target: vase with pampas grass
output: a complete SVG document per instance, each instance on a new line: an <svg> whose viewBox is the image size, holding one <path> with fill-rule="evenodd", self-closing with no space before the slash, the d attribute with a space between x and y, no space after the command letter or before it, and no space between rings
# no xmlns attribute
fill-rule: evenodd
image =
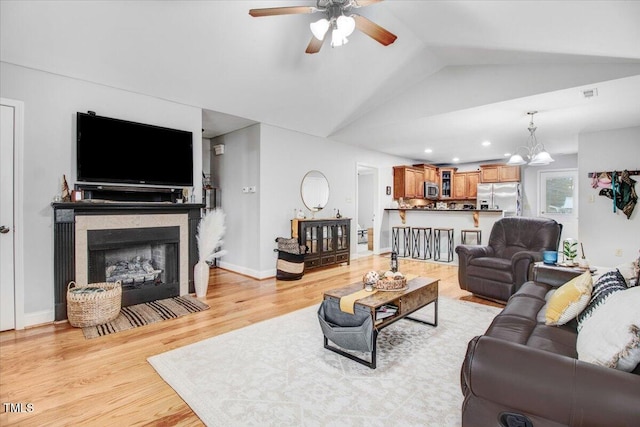
<svg viewBox="0 0 640 427"><path fill-rule="evenodd" d="M224 223L225 219L225 213L220 209L215 209L206 213L201 219L198 225L197 232L197 243L199 260L194 267L194 277L196 296L200 298L206 296L208 286L210 265L214 260L226 254L227 250L220 250L223 243L222 238L225 232L226 228Z"/></svg>

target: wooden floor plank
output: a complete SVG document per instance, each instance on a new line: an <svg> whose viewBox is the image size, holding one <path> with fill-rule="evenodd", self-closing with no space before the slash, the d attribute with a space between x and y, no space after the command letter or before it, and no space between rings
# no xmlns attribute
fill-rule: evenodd
<svg viewBox="0 0 640 427"><path fill-rule="evenodd" d="M360 280L367 271L387 269L390 261L386 256L371 256L352 260L350 265L310 271L299 281L286 282L273 279L257 280L218 268L211 269L208 293L204 300L211 308L205 311L86 341L81 331L65 323L45 325L20 331L0 332L0 402L33 403L33 413L10 413L0 410L0 425L50 426L61 425L159 425L199 426L203 424L184 402L156 373L146 360L151 356L319 303L325 290L336 288ZM495 306L499 304L477 298L458 288L456 266L400 259L400 272L440 278L440 295Z"/></svg>

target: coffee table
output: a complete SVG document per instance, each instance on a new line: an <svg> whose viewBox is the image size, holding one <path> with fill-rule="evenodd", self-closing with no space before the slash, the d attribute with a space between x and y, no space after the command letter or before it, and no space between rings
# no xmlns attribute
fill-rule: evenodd
<svg viewBox="0 0 640 427"><path fill-rule="evenodd" d="M356 301L355 305L366 308L372 317L374 327L373 334L373 347L370 360L358 357L330 344L326 336L324 338L324 344L325 348L364 365L372 369L376 369L376 346L377 336L379 331L401 319L408 319L432 326L437 326L438 312L438 287L439 279L423 277L417 277L407 282L407 289L400 291L378 291L369 296ZM354 293L363 289L362 281L347 286L331 290L324 293L324 299L335 299L339 302L340 298ZM434 323L411 317L408 315L434 302ZM397 313L380 321L376 321L376 310L386 304L392 304L398 307Z"/></svg>

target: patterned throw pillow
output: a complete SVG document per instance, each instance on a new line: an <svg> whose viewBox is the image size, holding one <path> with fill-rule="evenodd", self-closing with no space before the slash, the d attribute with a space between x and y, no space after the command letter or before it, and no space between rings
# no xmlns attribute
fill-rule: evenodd
<svg viewBox="0 0 640 427"><path fill-rule="evenodd" d="M582 330L578 334L576 348L579 360L588 362L628 372L633 371L640 361L640 309L640 289L638 286L611 294L605 303L595 311L591 317L585 320Z"/></svg>
<svg viewBox="0 0 640 427"><path fill-rule="evenodd" d="M279 237L276 239L278 250L284 252L297 255L305 253L304 246L299 245L298 239L290 238Z"/></svg>
<svg viewBox="0 0 640 427"><path fill-rule="evenodd" d="M557 291L550 297L546 306L545 321L546 325L562 325L573 319L584 310L590 300L592 287L592 278L589 271L588 271L572 279L557 289Z"/></svg>
<svg viewBox="0 0 640 427"><path fill-rule="evenodd" d="M610 271L602 275L593 286L591 298L587 306L578 316L578 333L582 329L584 322L592 316L598 308L602 306L609 297L614 293L627 289L626 283L623 277L617 269L616 270Z"/></svg>

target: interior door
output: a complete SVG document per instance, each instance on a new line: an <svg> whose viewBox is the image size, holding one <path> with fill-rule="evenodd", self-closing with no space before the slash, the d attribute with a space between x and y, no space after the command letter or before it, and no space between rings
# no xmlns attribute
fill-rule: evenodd
<svg viewBox="0 0 640 427"><path fill-rule="evenodd" d="M561 239L572 238L579 240L578 231L578 174L577 169L568 169L570 170L543 171L539 171L539 186L538 215L554 219L559 223L563 225Z"/></svg>
<svg viewBox="0 0 640 427"><path fill-rule="evenodd" d="M2 104L0 114L0 239L0 331L15 329L15 291L14 268L14 233L13 178L14 122L15 112L14 107Z"/></svg>

